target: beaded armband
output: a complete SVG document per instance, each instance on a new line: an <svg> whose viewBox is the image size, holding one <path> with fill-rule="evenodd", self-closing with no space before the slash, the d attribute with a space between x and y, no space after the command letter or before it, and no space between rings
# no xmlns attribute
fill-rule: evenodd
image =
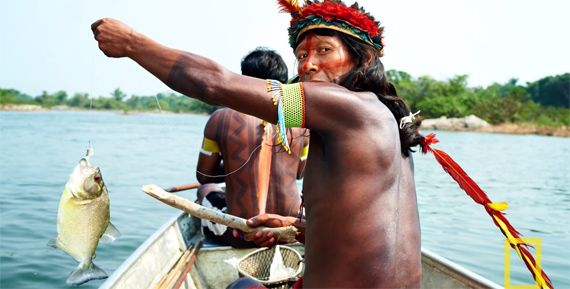
<svg viewBox="0 0 570 289"><path fill-rule="evenodd" d="M273 98L274 105L278 106L278 116L277 131L279 134L279 138L278 142L281 143L285 150L290 153L289 145L286 137L286 133L285 129L288 127L299 127L304 128L305 124L305 98L302 83L286 84L281 84L279 81L267 79L267 84L269 84L268 91L275 91Z"/></svg>

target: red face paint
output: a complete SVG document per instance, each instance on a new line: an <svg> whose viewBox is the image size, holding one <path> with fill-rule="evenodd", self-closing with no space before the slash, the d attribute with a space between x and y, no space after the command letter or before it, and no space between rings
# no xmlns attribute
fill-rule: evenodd
<svg viewBox="0 0 570 289"><path fill-rule="evenodd" d="M330 82L352 69L353 65L347 50L341 40L335 36L317 36L313 33L309 33L303 41L299 44L300 52L306 56L300 59L300 64L298 67L298 74L304 82L313 80L320 81L326 81Z"/></svg>
<svg viewBox="0 0 570 289"><path fill-rule="evenodd" d="M310 71L311 67L315 66L314 65L311 61L313 57L314 53L313 38L314 33L309 33L306 38L307 40L306 44L307 46L308 54L306 58L305 63L303 66L304 71Z"/></svg>

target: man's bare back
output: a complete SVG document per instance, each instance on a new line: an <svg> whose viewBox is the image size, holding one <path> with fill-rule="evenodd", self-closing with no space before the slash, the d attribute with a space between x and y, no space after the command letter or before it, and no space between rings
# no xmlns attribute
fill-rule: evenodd
<svg viewBox="0 0 570 289"><path fill-rule="evenodd" d="M261 173L259 169L260 153L264 129L263 120L229 109L220 109L213 114L207 124L204 132L204 136L217 142L220 146L223 159L224 174L229 174L224 178L226 183L226 201L228 209L228 213L245 218L249 218L260 213L257 204L259 197L257 191L257 183ZM300 198L296 183L298 172L304 169L300 167L301 153L308 140L308 130L295 128L289 130L288 138L291 145L291 154L286 153L277 142L270 148L272 157L266 211L287 216L297 216L300 206ZM208 179L204 178L202 182L206 183ZM200 158L206 157L201 155Z"/></svg>
<svg viewBox="0 0 570 289"><path fill-rule="evenodd" d="M197 179L202 184L199 188L197 194L199 202L206 207L242 217L247 218L263 213L274 213L290 216L297 216L300 208L300 195L296 181L302 177L307 157L309 137L308 130L297 128L286 129L287 140L291 145L291 151L285 151L278 141L278 135L276 126L260 119L225 107L213 113L205 127L202 146L197 165ZM266 47L257 47L241 59L241 74L261 79L273 79L286 82L288 77L288 68L281 56L275 51ZM239 248L257 246L252 242L246 242L241 235L232 235L232 229L202 219L203 233L211 239ZM226 187L225 193L217 183L225 182Z"/></svg>

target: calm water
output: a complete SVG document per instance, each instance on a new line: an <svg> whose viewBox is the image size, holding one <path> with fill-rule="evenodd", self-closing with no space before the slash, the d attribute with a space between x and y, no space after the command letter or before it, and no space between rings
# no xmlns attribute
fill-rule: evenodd
<svg viewBox="0 0 570 289"><path fill-rule="evenodd" d="M141 192L141 185L155 183L165 188L195 181L195 164L207 116L150 114L128 115L106 112L14 112L0 111L0 288L66 288L65 279L77 264L71 257L59 250L46 246L47 241L55 236L58 204L69 175L90 144L95 152L90 163L100 167L110 194L111 206L111 220L123 235L115 243L99 244L95 263L110 274L151 234L178 211ZM540 238L542 242L542 266L552 280L555 288L570 288L570 138L455 132L436 132L441 143L434 145L451 155L486 192L493 202L505 201L511 205L506 214L513 226L528 238ZM482 207L474 203L441 168L431 155L414 154L421 221L423 246L499 284L504 284L504 238ZM511 285L532 284L532 277L514 251L510 249L511 259ZM98 288L103 280L87 282L81 288ZM184 197L194 200L195 191L178 193Z"/></svg>

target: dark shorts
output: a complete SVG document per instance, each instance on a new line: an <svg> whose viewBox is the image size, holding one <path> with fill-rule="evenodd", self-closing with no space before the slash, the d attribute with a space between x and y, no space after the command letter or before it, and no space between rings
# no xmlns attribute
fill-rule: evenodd
<svg viewBox="0 0 570 289"><path fill-rule="evenodd" d="M243 234L240 234L239 238L233 237L233 228L229 228L224 225L218 224L205 219L201 220L203 234L204 233L207 238L215 243L222 245L228 245L237 248L259 248L259 246L252 242L248 242L243 239ZM206 195L202 202L202 206L224 213L227 213L225 194L223 191L213 191Z"/></svg>

